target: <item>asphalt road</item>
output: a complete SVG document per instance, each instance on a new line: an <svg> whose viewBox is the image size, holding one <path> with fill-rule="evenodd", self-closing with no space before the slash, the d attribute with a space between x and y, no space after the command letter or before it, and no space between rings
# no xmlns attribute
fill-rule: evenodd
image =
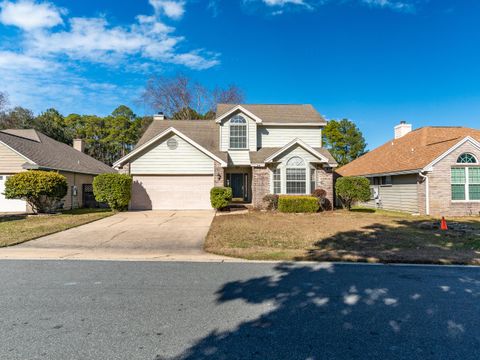
<svg viewBox="0 0 480 360"><path fill-rule="evenodd" d="M93 261L0 261L0 359L83 359L143 359L147 360L176 359L474 359L480 358L480 268L399 266L333 265L230 263L107 262Z"/></svg>

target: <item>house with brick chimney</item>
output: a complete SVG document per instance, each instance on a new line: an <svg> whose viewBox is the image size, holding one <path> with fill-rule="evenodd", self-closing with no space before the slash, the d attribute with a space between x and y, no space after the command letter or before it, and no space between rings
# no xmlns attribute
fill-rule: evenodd
<svg viewBox="0 0 480 360"><path fill-rule="evenodd" d="M11 213L28 211L26 201L6 199L3 194L6 179L17 173L32 170L40 170L55 171L65 176L68 184L67 194L63 200L63 209L69 209L95 205L92 185L94 176L103 173L111 173L115 172L112 168L84 153L84 141L79 139L74 140L73 147L57 141L33 129L8 129L0 131L0 213L5 212Z"/></svg>
<svg viewBox="0 0 480 360"><path fill-rule="evenodd" d="M402 122L394 128L394 138L377 148L337 170L339 176L364 176L370 179L371 187L371 200L364 205L369 207L400 211L416 214L439 216L471 216L480 214L480 130L462 127L439 127L433 126L423 127L412 131L412 125Z"/></svg>
<svg viewBox="0 0 480 360"><path fill-rule="evenodd" d="M234 201L258 208L265 206L263 200L266 194L309 194L318 187L326 190L328 198L333 201L333 170L337 165L333 157L322 145L322 131L327 121L310 105L228 104L218 104L216 111L216 118L212 120L169 120L158 113L134 150L113 165L116 169L133 177L132 197L130 207L137 210L154 209L211 209L209 193L213 186L228 186L232 188Z"/></svg>

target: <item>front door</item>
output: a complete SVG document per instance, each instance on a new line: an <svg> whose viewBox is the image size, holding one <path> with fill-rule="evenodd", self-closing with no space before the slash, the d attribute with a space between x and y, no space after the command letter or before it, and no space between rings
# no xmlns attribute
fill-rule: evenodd
<svg viewBox="0 0 480 360"><path fill-rule="evenodd" d="M234 198L239 198L243 199L244 197L244 174L230 174L230 185L232 189L233 197Z"/></svg>

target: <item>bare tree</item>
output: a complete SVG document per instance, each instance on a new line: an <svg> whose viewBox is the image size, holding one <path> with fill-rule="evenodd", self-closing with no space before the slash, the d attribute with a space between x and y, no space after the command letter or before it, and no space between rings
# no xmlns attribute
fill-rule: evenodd
<svg viewBox="0 0 480 360"><path fill-rule="evenodd" d="M177 119L189 119L214 118L217 103L239 103L243 102L244 98L243 94L237 86L231 85L225 89L217 87L212 90L195 81L183 74L178 74L174 77L156 76L152 76L148 81L142 96L143 101L150 107L156 111L162 111L168 118Z"/></svg>
<svg viewBox="0 0 480 360"><path fill-rule="evenodd" d="M3 112L8 104L8 97L6 93L0 91L0 112Z"/></svg>

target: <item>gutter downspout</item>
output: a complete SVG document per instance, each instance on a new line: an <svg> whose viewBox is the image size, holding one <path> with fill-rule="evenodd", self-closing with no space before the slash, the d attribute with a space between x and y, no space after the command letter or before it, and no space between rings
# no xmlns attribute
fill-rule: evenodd
<svg viewBox="0 0 480 360"><path fill-rule="evenodd" d="M424 179L425 179L425 184L426 188L425 199L426 204L425 205L426 215L430 215L429 196L429 179L428 175L424 174L421 173L425 171L423 171L418 174Z"/></svg>

